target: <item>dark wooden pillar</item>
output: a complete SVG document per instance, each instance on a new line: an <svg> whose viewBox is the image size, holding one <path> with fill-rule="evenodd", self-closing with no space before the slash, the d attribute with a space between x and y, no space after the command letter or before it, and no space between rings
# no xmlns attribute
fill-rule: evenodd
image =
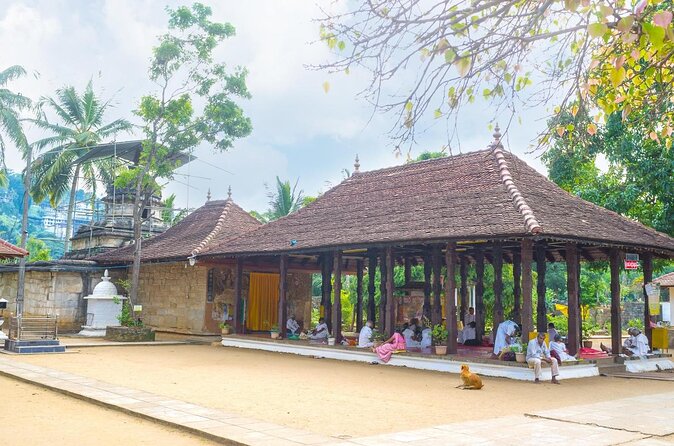
<svg viewBox="0 0 674 446"><path fill-rule="evenodd" d="M533 289L532 270L533 244L532 239L523 239L521 243L521 256L522 278L522 310L521 315L522 337L523 343L528 342L528 338L529 332L533 331L533 317L532 294Z"/></svg>
<svg viewBox="0 0 674 446"><path fill-rule="evenodd" d="M577 273L578 293L578 321L577 325L578 329L578 339L582 344L582 299L581 276L581 272L582 268L581 259L581 253L579 248L578 250L577 257L578 269Z"/></svg>
<svg viewBox="0 0 674 446"><path fill-rule="evenodd" d="M441 311L441 278L440 280L441 272L441 250L440 246L434 246L432 250L432 258L433 280L432 284L433 294L432 317L432 321L433 325L441 323L442 316Z"/></svg>
<svg viewBox="0 0 674 446"><path fill-rule="evenodd" d="M537 309L536 330L539 332L545 332L547 329L547 312L545 296L546 292L545 276L546 272L546 245L543 243L537 243L535 249L537 276Z"/></svg>
<svg viewBox="0 0 674 446"><path fill-rule="evenodd" d="M335 339L335 343L339 344L342 339L341 327L342 327L341 296L341 283L342 261L342 255L341 251L336 251L334 254L333 270L334 277L332 315L332 334Z"/></svg>
<svg viewBox="0 0 674 446"><path fill-rule="evenodd" d="M580 344L578 336L579 332L578 321L579 323L579 295L578 272L579 266L578 262L577 247L575 243L566 243L566 250L567 285L568 305L568 347L570 355L575 355L578 351Z"/></svg>
<svg viewBox="0 0 674 446"><path fill-rule="evenodd" d="M383 334L386 332L386 319L387 297L387 290L386 290L388 266L387 265L386 253L385 250L380 252L380 291L379 314L379 320L378 325Z"/></svg>
<svg viewBox="0 0 674 446"><path fill-rule="evenodd" d="M647 253L643 255L643 282L644 286L643 290L644 296L644 332L648 339L650 345L652 348L652 330L650 326L651 322L650 309L650 300L645 290L645 285L653 281L653 275L652 254Z"/></svg>
<svg viewBox="0 0 674 446"><path fill-rule="evenodd" d="M521 272L522 274L521 256L519 252L513 252L513 288L514 306L512 314L512 320L521 326L522 325L521 314Z"/></svg>
<svg viewBox="0 0 674 446"><path fill-rule="evenodd" d="M389 336L393 335L395 328L395 310L394 287L394 270L395 260L393 256L393 251L391 247L387 247L385 250L386 264L386 300L385 329Z"/></svg>
<svg viewBox="0 0 674 446"><path fill-rule="evenodd" d="M404 284L407 285L411 282L411 258L405 256L404 261Z"/></svg>
<svg viewBox="0 0 674 446"><path fill-rule="evenodd" d="M447 271L447 275L445 283L445 310L446 326L448 331L447 348L447 354L456 354L457 350L457 339L458 335L457 326L457 320L455 296L456 292L456 265L457 261L456 242L449 242L446 247L445 259Z"/></svg>
<svg viewBox="0 0 674 446"><path fill-rule="evenodd" d="M286 332L287 314L287 301L286 297L287 291L287 277L288 255L280 255L279 274L279 288L278 311L278 327L282 337L285 337Z"/></svg>
<svg viewBox="0 0 674 446"><path fill-rule="evenodd" d="M356 260L356 277L357 281L356 290L357 294L356 313L356 329L358 333L359 333L363 325L363 260Z"/></svg>
<svg viewBox="0 0 674 446"><path fill-rule="evenodd" d="M332 269L332 256L329 254L323 254L322 271L322 303L324 310L324 318L330 330L332 326L331 308L332 309L331 299L332 289L331 279Z"/></svg>
<svg viewBox="0 0 674 446"><path fill-rule="evenodd" d="M493 314L494 328L496 329L504 319L503 316L503 306L502 302L503 288L503 251L500 243L495 243L493 247L493 258L494 280L493 286L494 294L494 301Z"/></svg>
<svg viewBox="0 0 674 446"><path fill-rule="evenodd" d="M620 276L620 267L621 255L618 249L614 248L610 250L610 279L611 301L611 330L612 348L613 354L617 354L621 353L622 347L621 316Z"/></svg>
<svg viewBox="0 0 674 446"><path fill-rule="evenodd" d="M242 334L243 332L245 318L243 314L242 284L243 274L243 259L237 257L234 275L234 325L233 327L234 333Z"/></svg>
<svg viewBox="0 0 674 446"><path fill-rule="evenodd" d="M376 280L377 257L375 250L368 250L368 299L367 318L376 324L376 304L375 299L376 289L375 278Z"/></svg>
<svg viewBox="0 0 674 446"><path fill-rule="evenodd" d="M460 258L459 274L460 276L460 303L459 320L463 320L468 312L469 304L468 289L467 278L467 274L468 260L464 254Z"/></svg>
<svg viewBox="0 0 674 446"><path fill-rule="evenodd" d="M485 308L483 299L484 293L484 253L480 248L475 252L476 274L475 296L476 328L476 337L481 342L485 333Z"/></svg>
<svg viewBox="0 0 674 446"><path fill-rule="evenodd" d="M431 303L431 276L432 272L431 257L430 253L427 250L424 254L423 262L424 266L424 295L423 314L428 320L432 320Z"/></svg>

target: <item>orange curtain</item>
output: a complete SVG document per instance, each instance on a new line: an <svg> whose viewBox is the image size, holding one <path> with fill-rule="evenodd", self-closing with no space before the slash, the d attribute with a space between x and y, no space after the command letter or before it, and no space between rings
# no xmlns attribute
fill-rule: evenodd
<svg viewBox="0 0 674 446"><path fill-rule="evenodd" d="M267 331L277 324L278 318L279 278L279 274L263 273L251 273L247 314L247 328L254 331Z"/></svg>

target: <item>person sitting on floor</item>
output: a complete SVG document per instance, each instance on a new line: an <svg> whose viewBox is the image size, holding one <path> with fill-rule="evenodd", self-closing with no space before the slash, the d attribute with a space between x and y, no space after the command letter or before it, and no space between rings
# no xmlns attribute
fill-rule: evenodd
<svg viewBox="0 0 674 446"><path fill-rule="evenodd" d="M540 383L541 367L542 362L550 363L553 384L559 384L557 377L559 374L558 364L557 360L550 355L550 351L545 342L545 332L541 333L538 333L537 337L529 342L527 347L526 360L530 368L534 368L535 382Z"/></svg>
<svg viewBox="0 0 674 446"><path fill-rule="evenodd" d="M375 345L372 339L373 335L373 327L374 325L372 320L368 320L361 330L359 334L359 338L357 348L371 348Z"/></svg>
<svg viewBox="0 0 674 446"><path fill-rule="evenodd" d="M405 351L406 349L405 339L400 332L400 330L396 330L396 331L393 335L383 343L377 347L373 347L372 351L376 353L380 360L381 360L385 363L389 362L393 353L399 351Z"/></svg>
<svg viewBox="0 0 674 446"><path fill-rule="evenodd" d="M431 347L432 343L432 334L431 336L432 331L430 327L423 326L421 332L421 339L420 346L422 350L424 349L428 349Z"/></svg>
<svg viewBox="0 0 674 446"><path fill-rule="evenodd" d="M566 346L562 341L562 338L560 334L558 334L554 337L554 341L550 341L550 348L551 352L556 352L562 362L576 361L577 360L574 356L570 355Z"/></svg>
<svg viewBox="0 0 674 446"><path fill-rule="evenodd" d="M328 327L325 321L325 318L321 317L319 320L319 323L313 331L308 336L310 340L326 342L329 335Z"/></svg>
<svg viewBox="0 0 674 446"><path fill-rule="evenodd" d="M506 320L500 324L497 329L496 334L494 338L494 345L493 352L494 356L498 356L504 349L512 344L517 342L516 334L519 327L514 321L510 320Z"/></svg>
<svg viewBox="0 0 674 446"><path fill-rule="evenodd" d="M286 335L289 336L294 336L299 335L300 331L300 326L298 322L296 321L294 313L288 318L286 326L287 331Z"/></svg>
<svg viewBox="0 0 674 446"><path fill-rule="evenodd" d="M630 356L643 356L647 355L650 349L649 350L648 338L638 329L633 327L628 329L628 333L630 336L623 344L623 354Z"/></svg>
<svg viewBox="0 0 674 446"><path fill-rule="evenodd" d="M471 322L475 322L476 320L475 310L474 307L469 307L468 312L464 317L464 326L468 326Z"/></svg>
<svg viewBox="0 0 674 446"><path fill-rule="evenodd" d="M419 348L421 343L414 339L416 334L416 329L418 322L417 318L413 318L408 326L406 323L402 332L402 334L405 340L406 346L409 348Z"/></svg>
<svg viewBox="0 0 674 446"><path fill-rule="evenodd" d="M481 345L476 338L476 322L472 320L463 330L463 345L468 346L477 346Z"/></svg>
<svg viewBox="0 0 674 446"><path fill-rule="evenodd" d="M554 340L557 335L559 334L555 327L554 323L553 322L549 322L551 323L548 323L547 334L548 332L548 337L549 341L550 341Z"/></svg>

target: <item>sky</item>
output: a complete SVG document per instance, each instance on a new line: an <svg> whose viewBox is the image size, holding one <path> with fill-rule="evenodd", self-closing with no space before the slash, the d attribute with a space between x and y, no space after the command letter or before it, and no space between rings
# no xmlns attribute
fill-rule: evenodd
<svg viewBox="0 0 674 446"><path fill-rule="evenodd" d="M320 12L315 0L222 0L202 2L213 7L213 21L229 21L237 30L236 36L225 41L215 56L230 66L245 66L249 71L248 86L253 98L239 102L253 123L252 136L236 141L230 152L216 153L204 143L195 152L196 160L178 170L173 181L166 185L164 195L175 193L177 206L193 208L204 204L209 188L213 199L224 199L231 185L233 199L246 210L264 211L267 207L265 184L273 185L276 176L298 182L305 195L315 196L343 180L342 169L353 170L354 158L360 156L361 172L404 163L405 157L396 156L387 134L392 125L393 115L372 114L372 107L357 96L368 80L367 74L353 69L349 75L328 73L307 67L331 60L332 56L327 46L318 42ZM4 0L0 5L0 70L17 63L28 71L28 76L11 84L11 88L33 99L53 94L57 88L71 84L81 91L90 79L99 93L115 105L106 116L107 122L122 117L134 121L133 111L142 95L155 89L148 79L147 66L157 36L165 32L167 19L164 7L189 3L151 0L46 0L20 1ZM462 111L459 134L462 152L485 149L492 139L488 124L501 118L488 104L479 102ZM544 110L527 110L522 125L513 124L506 135L505 146L541 172L546 172L536 154L529 154L531 142L544 126ZM442 123L430 128L412 150L412 157L426 150L439 150L446 142L446 130ZM6 161L10 169L21 170L23 165L17 153L9 150ZM28 128L28 138L33 140L41 136L35 129ZM134 139L141 135L119 135L117 140ZM327 80L331 89L325 94L322 85Z"/></svg>

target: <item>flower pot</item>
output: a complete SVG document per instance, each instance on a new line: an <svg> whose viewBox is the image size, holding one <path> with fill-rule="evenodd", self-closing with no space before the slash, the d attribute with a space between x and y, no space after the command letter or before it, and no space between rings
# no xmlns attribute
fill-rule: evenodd
<svg viewBox="0 0 674 446"><path fill-rule="evenodd" d="M447 351L447 346L443 345L441 346L435 346L434 348L436 356L437 355L446 355Z"/></svg>
<svg viewBox="0 0 674 446"><path fill-rule="evenodd" d="M335 345L335 338L333 337L329 337L328 340L328 345Z"/></svg>
<svg viewBox="0 0 674 446"><path fill-rule="evenodd" d="M221 333L223 336L228 335L232 332L231 331L230 327L225 327L221 328Z"/></svg>
<svg viewBox="0 0 674 446"><path fill-rule="evenodd" d="M593 346L593 342L590 340L587 340L583 341L583 347L586 348L592 348Z"/></svg>
<svg viewBox="0 0 674 446"><path fill-rule="evenodd" d="M271 338L272 339L278 339L279 337L279 332L270 332Z"/></svg>
<svg viewBox="0 0 674 446"><path fill-rule="evenodd" d="M526 361L526 353L522 352L515 352L516 362L521 363L525 363Z"/></svg>

